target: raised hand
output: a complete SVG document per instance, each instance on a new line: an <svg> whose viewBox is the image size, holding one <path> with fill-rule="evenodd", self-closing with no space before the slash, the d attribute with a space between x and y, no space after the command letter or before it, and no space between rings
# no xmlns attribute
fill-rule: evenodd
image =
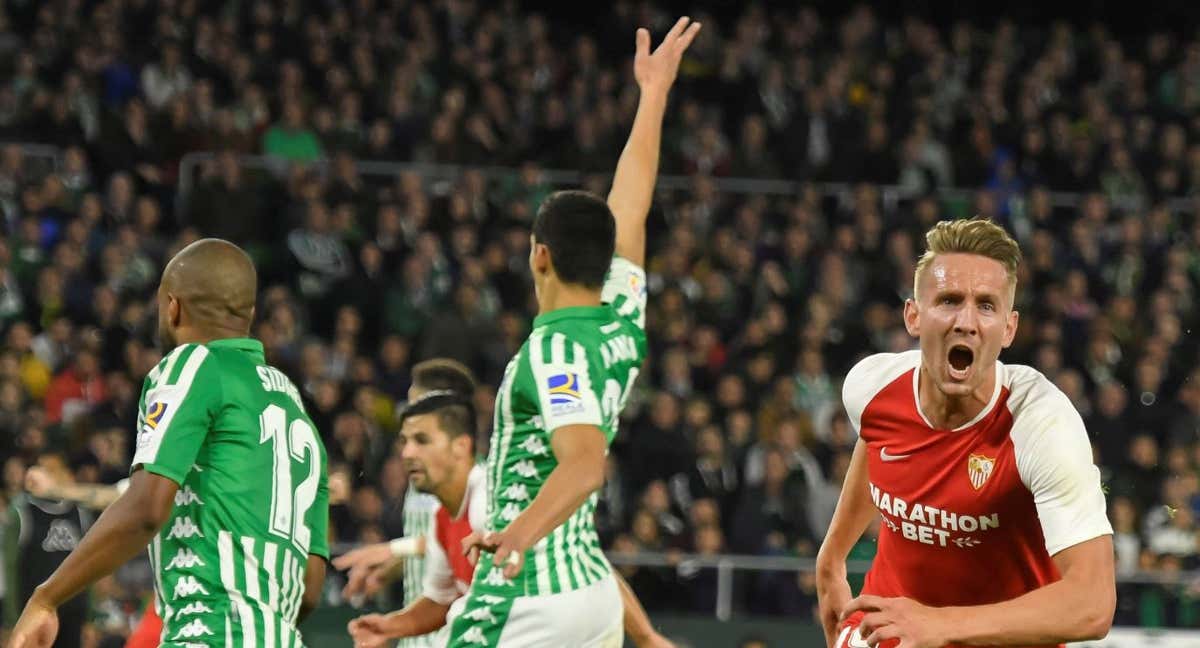
<svg viewBox="0 0 1200 648"><path fill-rule="evenodd" d="M650 90L667 90L674 83L682 56L701 28L701 24L685 16L679 19L652 54L650 48L651 39L649 31L643 27L636 31L636 51L634 63L634 71L636 80L643 92Z"/></svg>

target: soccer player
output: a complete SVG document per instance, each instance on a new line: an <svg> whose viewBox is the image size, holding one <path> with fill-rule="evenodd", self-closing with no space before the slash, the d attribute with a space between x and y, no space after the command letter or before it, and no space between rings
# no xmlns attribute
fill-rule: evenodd
<svg viewBox="0 0 1200 648"><path fill-rule="evenodd" d="M406 609L421 599L425 575L424 542L439 503L434 495L422 491L410 480L403 506L404 537L355 549L333 560L334 567L340 570L349 570L348 582L342 594L349 599L376 593L388 581L388 577L399 565L403 572L404 605ZM455 360L444 358L434 358L417 363L412 369L411 382L407 395L408 400L411 404L432 391L446 391L472 398L476 389L476 381L470 369ZM398 648L432 648L433 634L404 637Z"/></svg>
<svg viewBox="0 0 1200 648"><path fill-rule="evenodd" d="M683 17L652 54L647 30L637 30L634 72L642 94L630 137L619 161L608 201L581 191L552 193L539 208L532 227L530 261L540 313L526 342L507 366L496 398L493 436L488 459L489 499L488 532L471 536L466 545L478 562L464 610L452 620L449 646L580 647L622 645L621 587L602 551L594 525L596 492L603 482L606 451L617 429L619 415L646 354L644 246L645 224L656 179L662 123L668 95L682 55L701 27Z"/></svg>
<svg viewBox="0 0 1200 648"><path fill-rule="evenodd" d="M916 266L913 297L904 303L904 321L909 334L919 338L919 351L869 356L846 375L842 399L859 436L833 521L817 558L819 607L828 645L842 647L916 648L973 645L1040 647L1103 637L1112 623L1115 601L1113 546L1104 497L1083 422L1069 399L1036 369L998 362L1000 351L1012 343L1019 317L1013 309L1020 257L1018 245L1002 228L984 219L940 222L926 233L927 249ZM845 569L846 555L876 515L883 517L878 550L859 598L852 600Z"/></svg>
<svg viewBox="0 0 1200 648"><path fill-rule="evenodd" d="M128 490L109 506L71 554L30 599L12 635L11 648L47 648L55 640L58 606L150 545L158 611L164 622L162 647L231 646L304 646L295 624L317 606L328 556L328 509L327 464L324 448L303 408L298 390L282 372L265 364L261 342L248 338L256 296L256 272L248 256L231 242L205 238L184 248L166 265L158 291L159 334L164 349L172 349L146 378L139 408L139 430Z"/></svg>
<svg viewBox="0 0 1200 648"><path fill-rule="evenodd" d="M2 550L9 596L4 599L4 616L8 624L15 622L20 603L29 599L37 586L59 566L76 546L94 519L94 513L79 504L40 487L43 482L58 481L70 489L73 485L73 476L62 453L48 451L42 453L25 474L25 492L14 499L10 508L8 523L4 525L4 540ZM85 593L71 599L60 608L58 645L64 648L82 646L84 627L88 618L89 598Z"/></svg>
<svg viewBox="0 0 1200 648"><path fill-rule="evenodd" d="M67 473L58 473L40 466L33 466L25 474L25 488L32 497L74 503L90 509L102 510L114 502L128 488L129 478L122 479L116 485L75 483ZM162 620L157 615L153 601L145 609L137 627L130 634L123 648L158 648L162 633ZM59 610L59 643L63 642L64 630L62 608ZM51 573L47 572L37 579L39 583Z"/></svg>
<svg viewBox="0 0 1200 648"><path fill-rule="evenodd" d="M438 504L422 542L424 557L422 590L401 610L387 615L369 614L352 621L348 628L357 648L380 648L390 639L420 637L438 646L445 645L446 636L434 637L437 631L445 629L446 617L452 605L462 605L475 568L462 553L462 541L475 530L483 530L487 507L486 475L482 465L476 465L473 452L476 413L470 399L452 391L430 391L408 405L401 417L401 435L404 440L403 458L413 486L437 498ZM640 648L661 648L671 646L654 628L630 589L622 586L626 631Z"/></svg>
<svg viewBox="0 0 1200 648"><path fill-rule="evenodd" d="M482 528L486 510L486 477L483 467L475 464L474 453L475 413L468 397L448 391L433 391L408 405L401 417L401 435L404 440L402 456L412 484L423 492L436 497L439 504L424 538L424 569L422 591L402 610L386 615L373 614L360 617L348 625L357 648L380 648L391 638L430 636L444 626L449 607L467 591L474 569L462 553L462 542L474 528Z"/></svg>

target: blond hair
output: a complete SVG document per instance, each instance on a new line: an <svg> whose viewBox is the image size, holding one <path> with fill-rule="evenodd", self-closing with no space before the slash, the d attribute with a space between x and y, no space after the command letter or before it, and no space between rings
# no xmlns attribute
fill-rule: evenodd
<svg viewBox="0 0 1200 648"><path fill-rule="evenodd" d="M1000 226L986 219L940 221L926 233L926 250L918 260L914 275L914 299L918 293L921 275L939 254L961 253L979 255L998 261L1005 267L1010 289L1015 291L1018 270L1022 257L1018 243Z"/></svg>

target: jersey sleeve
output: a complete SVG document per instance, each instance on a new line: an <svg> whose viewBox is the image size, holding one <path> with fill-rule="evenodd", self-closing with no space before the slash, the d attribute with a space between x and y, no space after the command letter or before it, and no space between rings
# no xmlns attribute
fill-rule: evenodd
<svg viewBox="0 0 1200 648"><path fill-rule="evenodd" d="M580 424L588 424L602 427L604 422L599 399L592 382L589 360L583 345L570 339L562 332L545 332L532 335L529 345L529 362L542 421L542 428L548 434L561 427Z"/></svg>
<svg viewBox="0 0 1200 648"><path fill-rule="evenodd" d="M472 470L469 476L468 518L472 531L481 532L487 530L487 496L486 471L481 465L477 465Z"/></svg>
<svg viewBox="0 0 1200 648"><path fill-rule="evenodd" d="M181 484L187 477L220 409L222 397L221 377L216 362L203 345L185 345L172 352L178 356L170 360L156 381L149 381L144 385L138 421L139 426L132 469L140 467L149 472L161 475Z"/></svg>
<svg viewBox="0 0 1200 648"><path fill-rule="evenodd" d="M312 506L308 512L306 522L311 534L309 554L316 555L328 560L330 556L328 533L329 507L328 462L323 447L318 457L321 462L317 493Z"/></svg>
<svg viewBox="0 0 1200 648"><path fill-rule="evenodd" d="M647 303L647 287L645 269L623 257L615 256L612 261L602 290L601 301L611 305L619 315L633 323L640 329L645 329L645 311Z"/></svg>
<svg viewBox="0 0 1200 648"><path fill-rule="evenodd" d="M422 583L422 595L442 605L448 605L459 597L454 575L444 549L439 543L437 537L437 523L436 516L425 532L425 567Z"/></svg>
<svg viewBox="0 0 1200 648"><path fill-rule="evenodd" d="M1043 531L1047 552L1052 556L1065 549L1088 540L1113 533L1106 515L1106 505L1098 468L1092 463L1092 451L1082 419L1066 396L1056 390L1039 398L1038 406L1028 413L1029 418L1015 423L1012 435L1018 470L1025 485L1031 491Z"/></svg>

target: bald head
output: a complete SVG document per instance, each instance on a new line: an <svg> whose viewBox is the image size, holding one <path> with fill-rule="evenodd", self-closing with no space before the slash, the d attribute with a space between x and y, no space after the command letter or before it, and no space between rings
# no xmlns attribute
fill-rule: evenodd
<svg viewBox="0 0 1200 648"><path fill-rule="evenodd" d="M160 333L166 332L169 325L177 328L183 326L216 336L247 335L253 319L257 284L256 270L250 257L239 247L222 239L208 238L196 241L186 247L173 257L164 270L160 290ZM166 341L173 341L175 335L168 335ZM172 309L171 299L179 303Z"/></svg>

